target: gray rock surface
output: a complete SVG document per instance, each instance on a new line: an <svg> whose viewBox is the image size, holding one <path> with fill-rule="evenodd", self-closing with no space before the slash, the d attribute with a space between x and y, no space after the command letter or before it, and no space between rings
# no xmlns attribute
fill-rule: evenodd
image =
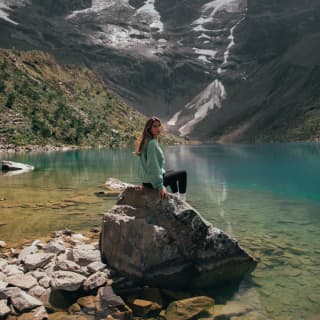
<svg viewBox="0 0 320 320"><path fill-rule="evenodd" d="M65 250L65 248L63 242L55 239L49 241L44 248L44 251L50 253L54 253L59 254L64 252Z"/></svg>
<svg viewBox="0 0 320 320"><path fill-rule="evenodd" d="M7 254L7 258L0 258L0 320L7 315L24 319L30 319L35 320L48 318L47 309L51 312L58 308L64 308L59 304L68 303L69 296L78 295L84 292L88 294L96 293L93 291L105 285L110 272L106 265L101 262L100 255L98 248L98 242L79 234L73 235L71 230L65 230L54 233L52 237L46 244L42 244L40 240L36 240L30 245L25 247L20 251L11 249ZM81 315L74 315L73 319L83 319L87 316ZM87 265L80 266L75 260ZM68 256L74 260L69 260Z"/></svg>
<svg viewBox="0 0 320 320"><path fill-rule="evenodd" d="M179 286L184 287L189 285L202 287L211 286L226 281L238 279L255 267L256 261L242 249L237 241L219 229L214 227L201 217L199 213L185 202L180 201L177 197L170 195L165 200L159 200L158 191L129 187L121 195L117 205L104 214L101 238L101 255L106 263L120 272L136 281L159 286Z"/></svg>
<svg viewBox="0 0 320 320"><path fill-rule="evenodd" d="M0 300L0 316L1 320L3 318L10 313L10 309L7 305L7 301L5 300Z"/></svg>
<svg viewBox="0 0 320 320"><path fill-rule="evenodd" d="M0 272L3 272L6 267L8 264L6 260L5 259L1 259L0 257Z"/></svg>
<svg viewBox="0 0 320 320"><path fill-rule="evenodd" d="M107 279L107 278L106 274L100 271L97 272L89 276L84 282L83 286L86 291L92 290L96 288L98 288L102 286L106 283Z"/></svg>
<svg viewBox="0 0 320 320"><path fill-rule="evenodd" d="M93 245L89 245L83 244L82 245L78 245L70 251L67 255L68 259L72 260L81 266L86 266L92 262L101 261L101 258L99 250L97 250Z"/></svg>
<svg viewBox="0 0 320 320"><path fill-rule="evenodd" d="M48 319L48 314L44 306L41 306L34 309L30 312L25 315L31 316L29 318L29 319L36 320L41 320Z"/></svg>
<svg viewBox="0 0 320 320"><path fill-rule="evenodd" d="M23 274L20 274L16 275L10 276L6 278L6 282L11 286L15 286L19 288L27 290L37 285L37 283L38 283L36 279L30 275Z"/></svg>
<svg viewBox="0 0 320 320"><path fill-rule="evenodd" d="M1 290L7 287L8 285L8 283L4 281L0 280L0 290Z"/></svg>
<svg viewBox="0 0 320 320"><path fill-rule="evenodd" d="M52 288L56 290L74 291L78 290L86 279L85 277L74 272L68 271L58 271L53 274L53 277L51 281Z"/></svg>
<svg viewBox="0 0 320 320"><path fill-rule="evenodd" d="M33 270L38 268L43 267L46 265L53 259L54 255L55 254L48 253L44 253L40 252L42 253L37 253L28 255L25 257L24 262L25 265L28 270Z"/></svg>
<svg viewBox="0 0 320 320"><path fill-rule="evenodd" d="M10 300L13 306L20 312L27 310L32 309L39 306L42 306L42 302L28 294L24 291L16 287L10 287L5 289L0 292L0 299L5 299L10 298Z"/></svg>
<svg viewBox="0 0 320 320"><path fill-rule="evenodd" d="M40 242L40 240L35 240L31 245L26 247L21 250L18 256L18 260L23 261L27 255L29 255L38 252L38 247L37 247Z"/></svg>

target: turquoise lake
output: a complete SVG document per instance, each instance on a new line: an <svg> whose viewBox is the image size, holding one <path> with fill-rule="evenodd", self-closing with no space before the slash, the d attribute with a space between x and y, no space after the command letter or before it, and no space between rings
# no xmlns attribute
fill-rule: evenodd
<svg viewBox="0 0 320 320"><path fill-rule="evenodd" d="M289 144L265 144L247 145L241 144L219 145L193 145L169 146L164 148L168 169L185 168L188 172L188 190L187 201L215 226L223 230L238 240L242 247L255 257L259 262L252 275L244 279L239 286L224 303L239 304L248 311L249 319L310 320L320 319L320 143L291 143ZM115 199L108 199L97 197L95 192L104 190L101 186L110 176L132 183L139 183L137 176L137 158L132 154L133 148L112 150L83 150L47 153L0 154L0 159L27 163L35 166L35 171L18 175L0 174L0 240L6 241L10 245L47 236L52 231L68 228L78 232L83 232L95 226L99 228L103 213L115 203ZM218 295L217 301L222 300Z"/></svg>

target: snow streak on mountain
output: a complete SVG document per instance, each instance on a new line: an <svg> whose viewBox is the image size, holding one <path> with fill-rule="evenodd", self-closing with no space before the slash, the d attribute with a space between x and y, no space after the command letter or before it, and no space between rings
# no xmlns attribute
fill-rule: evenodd
<svg viewBox="0 0 320 320"><path fill-rule="evenodd" d="M209 111L214 109L214 107L221 108L222 106L222 102L227 96L226 90L223 84L219 79L216 79L211 83L190 102L185 105L184 108L175 113L167 123L170 126L176 127L179 124L178 132L183 136L189 135L195 126L207 117ZM215 16L219 11L224 10L230 13L239 12L241 13L245 11L244 3L237 0L214 0L204 5L201 10L201 16L193 22L193 31L202 33L197 38L202 40L202 45L210 44L215 39L216 35L224 31L224 29L213 29L208 27L216 18ZM225 71L224 67L228 65L232 47L235 46L234 31L239 24L244 20L245 16L240 15L237 21L230 29L228 39L229 41L223 54L223 61L216 69L216 73L220 74ZM218 51L198 48L192 48L199 55L198 59L204 63L213 65L213 69L216 65L215 58ZM186 110L193 110L193 114L189 112ZM184 119L179 122L180 118ZM185 115L186 111L188 115Z"/></svg>
<svg viewBox="0 0 320 320"><path fill-rule="evenodd" d="M21 7L26 5L30 3L30 1L26 0L0 0L0 19L2 19L11 23L15 25L19 24L8 16L10 15L11 7Z"/></svg>
<svg viewBox="0 0 320 320"><path fill-rule="evenodd" d="M159 13L155 8L155 0L148 0L140 7L136 9L130 5L128 0L93 0L90 8L74 11L65 18L71 20L76 20L80 23L89 19L94 19L100 29L87 35L89 44L100 45L107 47L113 47L117 49L130 49L142 46L146 48L146 54L154 54L160 50L147 50L151 47L155 48L157 42L151 34L155 32L159 33L163 31L164 27Z"/></svg>
<svg viewBox="0 0 320 320"><path fill-rule="evenodd" d="M222 83L216 79L215 81L214 81L189 103L185 107L186 110L192 110L193 114L193 118L187 122L179 128L179 133L183 136L189 135L194 126L203 120L207 115L209 111L214 109L215 107L220 109L222 106L222 102L226 97L226 92L224 87ZM167 125L174 126L182 113L182 111L178 111L169 121Z"/></svg>

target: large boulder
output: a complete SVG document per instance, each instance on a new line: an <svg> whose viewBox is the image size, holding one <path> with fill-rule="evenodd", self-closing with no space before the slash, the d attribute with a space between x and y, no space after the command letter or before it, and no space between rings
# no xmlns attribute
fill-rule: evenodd
<svg viewBox="0 0 320 320"><path fill-rule="evenodd" d="M185 202L170 194L164 200L160 200L158 192L150 189L142 189L138 187L128 187L121 194L117 204L110 210L104 214L100 243L101 256L104 261L122 274L137 282L162 287L185 287L189 286L206 287L241 279L243 275L253 270L256 265L255 260L241 248L237 241L222 231L214 227L200 216L197 211Z"/></svg>

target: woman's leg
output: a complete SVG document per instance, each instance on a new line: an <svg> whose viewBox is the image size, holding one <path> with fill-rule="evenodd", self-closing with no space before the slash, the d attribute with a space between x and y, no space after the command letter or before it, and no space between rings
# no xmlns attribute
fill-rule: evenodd
<svg viewBox="0 0 320 320"><path fill-rule="evenodd" d="M164 173L163 177L164 185L167 186L169 185L173 193L174 193L178 192L182 194L186 193L187 181L187 174L185 170L182 170L178 171L169 171L165 173Z"/></svg>

